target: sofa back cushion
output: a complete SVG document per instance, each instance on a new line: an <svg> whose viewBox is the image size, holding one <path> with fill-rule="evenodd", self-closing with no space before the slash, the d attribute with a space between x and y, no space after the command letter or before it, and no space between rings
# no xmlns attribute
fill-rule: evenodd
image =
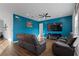
<svg viewBox="0 0 79 59"><path fill-rule="evenodd" d="M31 44L35 44L33 43L37 40L35 36L36 35L28 34L19 34L17 35L19 38L19 40L25 43Z"/></svg>
<svg viewBox="0 0 79 59"><path fill-rule="evenodd" d="M68 45L72 46L75 41L77 38L70 38L67 42Z"/></svg>
<svg viewBox="0 0 79 59"><path fill-rule="evenodd" d="M25 42L30 44L34 44L37 39L36 39L35 35L30 34L26 34L25 37Z"/></svg>

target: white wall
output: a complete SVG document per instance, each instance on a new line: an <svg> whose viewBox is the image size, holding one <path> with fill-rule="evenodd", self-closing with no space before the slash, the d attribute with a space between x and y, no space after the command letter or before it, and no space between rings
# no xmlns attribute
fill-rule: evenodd
<svg viewBox="0 0 79 59"><path fill-rule="evenodd" d="M0 19L0 33L4 31L5 30L4 26L5 27L4 25L4 21Z"/></svg>
<svg viewBox="0 0 79 59"><path fill-rule="evenodd" d="M4 22L7 26L7 30L5 30L3 34L4 34L5 39L7 39L11 41L12 39L13 41L13 24L12 26L13 22L13 19L12 21L13 17L12 18L13 14L13 13L5 9L7 8L3 7L3 5L0 5L0 19L3 20L4 20Z"/></svg>

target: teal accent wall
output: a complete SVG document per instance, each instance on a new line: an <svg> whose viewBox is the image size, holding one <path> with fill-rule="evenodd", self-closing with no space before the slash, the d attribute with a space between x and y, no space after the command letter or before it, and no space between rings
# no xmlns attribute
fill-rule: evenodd
<svg viewBox="0 0 79 59"><path fill-rule="evenodd" d="M69 37L67 36L71 33L69 32L72 32L72 16L64 16L66 17L54 18L56 19L51 19L44 21L39 22L39 23L43 23L43 28L44 26L43 30L44 32L43 33L45 37L48 33L55 34L61 34L65 37ZM50 23L62 23L62 31L48 31L47 26L48 24L52 24Z"/></svg>
<svg viewBox="0 0 79 59"><path fill-rule="evenodd" d="M38 30L39 31L38 25L39 27L39 23L38 22L33 20L29 18L25 18L25 17L14 14L13 15L13 41L16 41L17 40L16 35L19 34L24 34L22 33L27 34L33 34L37 36L38 36L38 32L39 34ZM27 27L26 24L28 22L32 22L32 27ZM15 17L18 16L20 18Z"/></svg>
<svg viewBox="0 0 79 59"><path fill-rule="evenodd" d="M63 36L67 36L71 33L69 32L72 32L72 16L67 16L53 19L51 19L43 21L39 21L39 22L29 18L25 17L15 14L13 14L13 41L16 41L17 40L16 35L19 34L24 34L22 33L29 34L33 34L37 37L38 37L39 31L39 23L43 23L43 28L44 26L43 31L43 35L45 36L49 33L55 34L55 33L59 34L59 33L63 35ZM48 31L47 27L48 26L46 25L52 23L62 23L62 31L59 32L55 31ZM28 28L26 25L27 22L32 22L32 28ZM16 16L20 17L18 18L18 20Z"/></svg>

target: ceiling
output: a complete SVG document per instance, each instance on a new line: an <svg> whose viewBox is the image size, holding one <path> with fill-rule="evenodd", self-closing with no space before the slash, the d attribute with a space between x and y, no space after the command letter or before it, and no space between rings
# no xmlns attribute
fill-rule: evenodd
<svg viewBox="0 0 79 59"><path fill-rule="evenodd" d="M19 3L13 4L9 3L11 4L0 4L0 8L4 9L5 12L10 12L26 17L31 18L38 21L47 20L48 19L61 17L66 16L72 15L73 13L75 4L73 3ZM38 15L44 12L46 12L47 10L48 14L49 15L52 17L44 19L43 18L39 18L39 16Z"/></svg>

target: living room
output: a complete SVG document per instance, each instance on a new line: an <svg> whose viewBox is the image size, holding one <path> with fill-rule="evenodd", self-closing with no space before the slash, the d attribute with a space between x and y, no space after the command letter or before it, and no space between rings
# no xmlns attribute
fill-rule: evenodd
<svg viewBox="0 0 79 59"><path fill-rule="evenodd" d="M14 4L0 4L1 10L0 8L1 15L0 13L1 17L1 20L4 20L5 25L3 27L6 29L3 32L3 36L4 38L9 40L10 42L10 44L7 44L11 47L6 47L2 53L1 55L10 56L8 55L15 56L29 56L33 55L33 56L37 55L42 56L55 56L53 55L62 56L70 56L79 55L79 53L76 53L75 47L77 47L77 50L79 45L78 42L78 37L77 39L78 35L78 11L79 7L78 9L79 4L75 3L54 3L56 4L52 3L28 3L30 4L25 3L21 4L16 3ZM63 51L61 54L62 49ZM63 47L64 45L65 49ZM65 43L62 42L67 42Z"/></svg>

